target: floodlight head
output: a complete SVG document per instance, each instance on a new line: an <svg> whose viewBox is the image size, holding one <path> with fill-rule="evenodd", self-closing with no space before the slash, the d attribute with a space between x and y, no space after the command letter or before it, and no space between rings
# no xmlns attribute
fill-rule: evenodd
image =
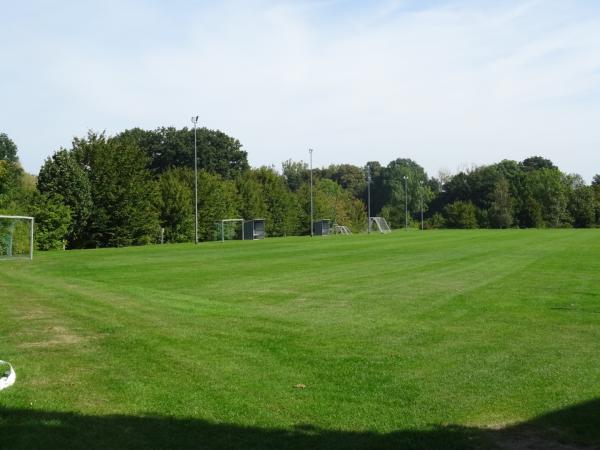
<svg viewBox="0 0 600 450"><path fill-rule="evenodd" d="M198 121L199 117L200 116L192 116L191 121L194 125L196 125Z"/></svg>

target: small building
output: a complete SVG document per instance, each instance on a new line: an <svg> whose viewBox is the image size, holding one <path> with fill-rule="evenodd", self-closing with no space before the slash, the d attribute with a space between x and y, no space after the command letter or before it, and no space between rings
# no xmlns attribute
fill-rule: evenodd
<svg viewBox="0 0 600 450"><path fill-rule="evenodd" d="M323 236L330 235L331 231L330 220L328 219L322 219L322 220L314 222L313 225L313 234L317 236Z"/></svg>
<svg viewBox="0 0 600 450"><path fill-rule="evenodd" d="M252 219L248 220L245 220L243 226L243 240L259 240L264 239L266 235L265 230L265 219Z"/></svg>

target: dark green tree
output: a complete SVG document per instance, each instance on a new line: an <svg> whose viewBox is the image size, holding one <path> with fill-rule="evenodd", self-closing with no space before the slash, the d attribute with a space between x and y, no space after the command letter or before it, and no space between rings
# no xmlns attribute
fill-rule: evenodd
<svg viewBox="0 0 600 450"><path fill-rule="evenodd" d="M195 227L194 222L193 187L193 171L189 169L179 168L172 168L161 174L158 180L158 200L159 218L160 224L165 233L164 237L166 242L189 242L194 240L194 231Z"/></svg>
<svg viewBox="0 0 600 450"><path fill-rule="evenodd" d="M148 156L150 169L156 174L162 173L170 168L177 167L194 168L194 130L186 128L176 129L172 127L163 128L150 131L142 130L138 128L124 131L114 138L119 141L128 141L138 146ZM249 168L246 152L242 150L242 144L236 139L231 137L220 131L203 128L197 128L197 144L198 168L209 172L218 174L225 179L233 179Z"/></svg>
<svg viewBox="0 0 600 450"><path fill-rule="evenodd" d="M350 192L355 198L366 198L366 174L364 169L350 164L342 164L340 165L331 165L324 169L320 169L320 176L323 178L327 178L336 182L344 189Z"/></svg>
<svg viewBox="0 0 600 450"><path fill-rule="evenodd" d="M518 199L520 205L517 211L517 217L518 223L521 228L541 228L545 225L542 213L542 206L533 196L528 190L524 195L525 196Z"/></svg>
<svg viewBox="0 0 600 450"><path fill-rule="evenodd" d="M64 199L58 194L45 194L37 193L32 196L29 212L35 219L35 245L38 250L61 250L66 247L68 235L72 228L71 223L71 212L69 206L66 206Z"/></svg>
<svg viewBox="0 0 600 450"><path fill-rule="evenodd" d="M224 180L220 175L201 170L198 175L198 185L199 231L200 240L213 240L217 238L217 229L214 223L223 219L240 218L239 205L240 200L237 191L235 183L231 180Z"/></svg>
<svg viewBox="0 0 600 450"><path fill-rule="evenodd" d="M385 189L387 200L385 205L388 209L391 222L391 226L403 226L405 222L405 218L406 200L408 199L408 211L409 217L416 217L420 214L422 197L424 210L426 211L433 194L427 182L428 178L424 169L415 162L409 159L396 159L388 164L383 173L383 188Z"/></svg>
<svg viewBox="0 0 600 450"><path fill-rule="evenodd" d="M156 207L157 197L156 187L147 168L147 158L134 142L108 139L102 134L89 133L87 138L74 140L73 153L90 179L93 206L84 235L86 247L115 247L146 244L158 241L159 231L158 211Z"/></svg>
<svg viewBox="0 0 600 450"><path fill-rule="evenodd" d="M24 185L25 175L19 163L17 155L17 148L13 141L5 134L1 133L0 136L0 208L6 212L14 212L22 202L21 198L27 193Z"/></svg>
<svg viewBox="0 0 600 450"><path fill-rule="evenodd" d="M296 196L288 189L285 178L277 173L272 167L262 167L254 170L254 174L261 185L263 200L266 206L267 211L265 215L266 223L266 231L268 236L281 236L297 234L299 226L299 207Z"/></svg>
<svg viewBox="0 0 600 450"><path fill-rule="evenodd" d="M366 218L365 209L363 203L353 197L351 193L334 181L327 179L320 179L315 187L315 220L330 219L332 224L342 225L350 227L354 231L363 231L366 227Z"/></svg>
<svg viewBox="0 0 600 450"><path fill-rule="evenodd" d="M0 133L0 160L8 161L14 163L18 161L17 154L17 147L15 143L4 133Z"/></svg>
<svg viewBox="0 0 600 450"><path fill-rule="evenodd" d="M540 156L534 156L525 159L521 162L521 166L523 167L525 171L530 171L546 169L550 169L555 170L559 168L553 164L551 160L544 158Z"/></svg>
<svg viewBox="0 0 600 450"><path fill-rule="evenodd" d="M369 161L365 166L365 170L368 165L371 175L371 216L381 215L381 211L388 201L390 197L390 193L385 183L385 168L377 161ZM364 199L366 205L367 202L366 191Z"/></svg>
<svg viewBox="0 0 600 450"><path fill-rule="evenodd" d="M526 176L526 184L534 199L539 203L545 226L550 227L558 227L571 224L571 219L568 213L567 206L569 187L569 179L557 169L542 168L542 169L530 171Z"/></svg>
<svg viewBox="0 0 600 450"><path fill-rule="evenodd" d="M65 149L61 149L45 161L38 176L37 185L39 192L52 196L59 196L71 212L71 222L67 237L67 246L71 248L81 246L81 239L93 207L90 182L87 175L78 163L74 155Z"/></svg>
<svg viewBox="0 0 600 450"><path fill-rule="evenodd" d="M310 173L308 164L302 161L298 162L288 160L282 163L282 173L289 189L294 192L298 191L303 184L309 183L310 179ZM316 178L317 172L313 171L314 178Z"/></svg>
<svg viewBox="0 0 600 450"><path fill-rule="evenodd" d="M596 213L597 209L593 186L579 185L570 192L568 205L568 209L573 221L573 226L580 228L585 228L594 226L596 223Z"/></svg>
<svg viewBox="0 0 600 450"><path fill-rule="evenodd" d="M501 178L496 182L492 197L492 201L491 206L488 212L489 223L492 228L509 228L513 223L513 203L508 182L505 178Z"/></svg>
<svg viewBox="0 0 600 450"><path fill-rule="evenodd" d="M476 216L477 208L470 202L457 201L446 206L444 210L444 217L446 226L449 228L470 229L477 228L478 225Z"/></svg>
<svg viewBox="0 0 600 450"><path fill-rule="evenodd" d="M237 188L240 198L240 213L242 217L246 219L263 218L267 219L267 206L265 202L265 191L257 173L255 170L248 170L240 175L236 181Z"/></svg>
<svg viewBox="0 0 600 450"><path fill-rule="evenodd" d="M0 160L0 209L5 209L10 207L9 205L13 204L18 196L22 186L23 172L18 163L5 160Z"/></svg>

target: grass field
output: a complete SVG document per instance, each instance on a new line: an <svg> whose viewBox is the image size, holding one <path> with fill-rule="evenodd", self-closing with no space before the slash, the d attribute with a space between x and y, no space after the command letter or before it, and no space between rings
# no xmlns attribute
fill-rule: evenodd
<svg viewBox="0 0 600 450"><path fill-rule="evenodd" d="M600 447L600 230L465 231L398 232L388 235L271 239L260 242L234 242L78 251L37 254L34 261L0 261L0 359L11 360L17 372L17 384L0 393L0 448L261 448L284 449L413 448L513 448L518 445L545 448Z"/></svg>

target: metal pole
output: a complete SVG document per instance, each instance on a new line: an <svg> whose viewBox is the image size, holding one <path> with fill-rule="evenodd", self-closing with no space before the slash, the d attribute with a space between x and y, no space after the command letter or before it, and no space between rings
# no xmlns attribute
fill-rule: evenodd
<svg viewBox="0 0 600 450"><path fill-rule="evenodd" d="M404 176L405 184L405 231L409 230L408 229L408 199L407 180L407 176Z"/></svg>
<svg viewBox="0 0 600 450"><path fill-rule="evenodd" d="M421 186L420 193L421 219L421 230L424 230L423 210L423 181L420 181L420 188Z"/></svg>
<svg viewBox="0 0 600 450"><path fill-rule="evenodd" d="M370 167L371 166L367 165L367 172L368 192L368 232L370 235L371 231L371 204L370 206L371 198L370 192L371 176Z"/></svg>
<svg viewBox="0 0 600 450"><path fill-rule="evenodd" d="M33 260L33 255L34 243L33 238L34 240L34 224L35 220L32 216L31 221L30 240L30 260Z"/></svg>
<svg viewBox="0 0 600 450"><path fill-rule="evenodd" d="M313 229L314 225L313 210L313 181L312 164L312 160L313 148L309 149L310 161L310 207L311 223L310 234L312 238L314 233Z"/></svg>
<svg viewBox="0 0 600 450"><path fill-rule="evenodd" d="M194 125L194 173L195 177L194 181L195 201L195 244L198 244L198 184L197 161L197 128L198 116L194 116L191 120Z"/></svg>

